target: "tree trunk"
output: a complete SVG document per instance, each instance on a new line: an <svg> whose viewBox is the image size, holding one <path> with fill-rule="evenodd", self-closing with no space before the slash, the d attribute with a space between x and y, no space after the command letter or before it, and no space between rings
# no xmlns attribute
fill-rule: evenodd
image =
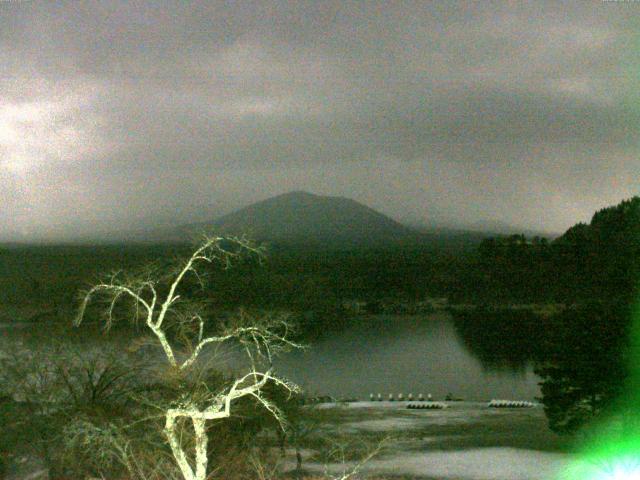
<svg viewBox="0 0 640 480"><path fill-rule="evenodd" d="M296 446L296 472L298 477L302 477L302 456L299 447Z"/></svg>

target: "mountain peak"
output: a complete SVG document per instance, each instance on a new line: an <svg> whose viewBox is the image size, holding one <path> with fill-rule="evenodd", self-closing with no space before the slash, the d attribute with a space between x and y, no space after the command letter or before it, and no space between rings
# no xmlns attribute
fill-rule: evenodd
<svg viewBox="0 0 640 480"><path fill-rule="evenodd" d="M263 200L226 215L211 223L198 225L198 230L211 229L222 234L245 235L260 241L274 241L280 243L318 244L330 247L379 245L398 243L414 239L417 233L409 228L357 201L342 197L324 196L298 190L285 193Z"/></svg>
<svg viewBox="0 0 640 480"><path fill-rule="evenodd" d="M320 196L309 192L308 192L301 190L295 190L289 192L283 193L272 198L284 197L293 198L299 197L300 198L312 198Z"/></svg>

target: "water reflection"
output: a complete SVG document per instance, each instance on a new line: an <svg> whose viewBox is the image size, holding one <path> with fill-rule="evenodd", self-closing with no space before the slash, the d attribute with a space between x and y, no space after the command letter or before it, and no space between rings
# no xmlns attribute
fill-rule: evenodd
<svg viewBox="0 0 640 480"><path fill-rule="evenodd" d="M377 316L363 317L341 334L320 340L307 350L288 353L275 363L279 373L304 387L311 394L320 394L343 398L347 397L368 398L370 393L381 394L386 398L388 394L431 394L435 400L442 399L448 394L471 401L482 401L494 398L512 398L532 400L539 395L538 378L533 372L526 344L521 351L517 345L502 345L499 335L484 333L468 320L453 319L449 314L440 313L424 316ZM84 328L65 333L64 340L90 348L106 343L122 346L131 342L130 333L113 331L103 338L96 330ZM0 334L0 350L14 342L24 341L37 349L58 336L42 330L41 327L2 330ZM227 366L233 363L231 352L220 349L217 361L224 360ZM509 357L506 352L516 354Z"/></svg>
<svg viewBox="0 0 640 480"><path fill-rule="evenodd" d="M477 357L484 367L490 370L500 370L523 371L530 367L533 361L542 357L545 343L545 334L549 320L528 310L496 309L488 309L479 308L468 311L456 312L453 317L453 324L458 335L464 344L467 350Z"/></svg>
<svg viewBox="0 0 640 480"><path fill-rule="evenodd" d="M451 316L441 313L432 315L411 317L389 316L367 317L338 336L321 340L307 351L291 353L279 361L278 366L280 373L303 385L312 392L343 397L368 398L369 393L394 393L432 394L434 399L442 399L449 393L467 400L481 401L493 398L506 398L533 399L539 395L538 380L529 364L518 365L516 369L490 369L468 349L466 337L460 335Z"/></svg>

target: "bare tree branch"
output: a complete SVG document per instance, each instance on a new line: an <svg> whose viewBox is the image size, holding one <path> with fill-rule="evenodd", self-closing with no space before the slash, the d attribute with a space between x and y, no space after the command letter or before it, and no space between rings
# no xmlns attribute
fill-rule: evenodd
<svg viewBox="0 0 640 480"><path fill-rule="evenodd" d="M271 366L274 354L290 348L302 348L290 339L291 327L284 319L279 317L255 318L242 311L236 323L225 326L221 334L204 337L205 319L197 310L183 315L173 308L180 298L178 291L185 277L191 272L199 283L203 281L197 270L197 264L221 261L224 268L228 268L232 260L247 252L260 256L263 249L252 246L246 239L215 237L208 237L169 279L167 294L160 298L157 280L147 278L121 282L118 275L113 275L108 282L95 285L84 296L75 322L78 326L83 320L87 307L93 296L103 294L111 298L106 313L106 326L110 328L116 314L115 307L122 297L129 297L135 306L137 319L139 307L146 313L145 322L162 348L169 363L177 373L185 373L192 368L207 345L234 341L242 345L250 361L250 371L234 381L228 388L208 397L203 404L186 396L164 411L165 421L164 431L174 458L185 480L206 480L208 466L206 421L227 418L231 415L233 402L244 397L252 397L272 415L284 429L284 417L279 408L261 393L268 382L277 385L290 393L297 392L299 388L276 376ZM195 338L184 338L184 344L191 350L181 362L166 334L167 318L171 311L182 323L194 326L191 330L184 328L185 336L192 334ZM178 423L182 418L191 422L195 440L194 465L190 464L189 456L184 450L178 431ZM261 372L257 363L268 363L267 372Z"/></svg>

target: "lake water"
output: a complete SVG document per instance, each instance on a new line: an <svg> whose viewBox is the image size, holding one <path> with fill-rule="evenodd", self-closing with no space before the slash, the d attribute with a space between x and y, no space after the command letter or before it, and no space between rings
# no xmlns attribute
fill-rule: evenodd
<svg viewBox="0 0 640 480"><path fill-rule="evenodd" d="M540 393L536 376L531 365L526 365L519 369L490 369L483 365L465 346L455 328L451 316L445 313L420 316L382 316L368 317L341 334L320 341L307 351L291 353L277 363L278 370L284 376L297 382L312 393L368 399L370 393L381 393L385 398L390 394L432 394L434 399L442 399L450 392L453 396L473 401L482 401L495 398L534 400Z"/></svg>
<svg viewBox="0 0 640 480"><path fill-rule="evenodd" d="M276 365L279 374L301 385L311 395L330 395L337 398L354 397L367 400L370 393L381 394L386 399L389 393L419 396L431 394L435 400L442 399L448 394L471 401L483 401L495 398L533 400L540 395L537 378L531 366L526 365L519 369L488 369L468 350L456 330L452 318L446 312L420 316L374 316L363 318L342 333L318 341L307 350L292 352L277 360ZM44 334L36 344L47 341L46 333L39 327L24 325L20 327L0 325L0 352L8 344L16 341L31 330L36 329Z"/></svg>

